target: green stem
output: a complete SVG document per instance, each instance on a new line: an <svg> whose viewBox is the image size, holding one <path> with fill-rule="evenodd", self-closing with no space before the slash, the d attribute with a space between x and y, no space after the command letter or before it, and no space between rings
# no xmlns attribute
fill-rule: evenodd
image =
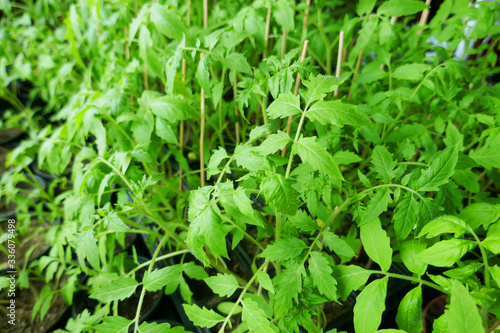
<svg viewBox="0 0 500 333"><path fill-rule="evenodd" d="M439 291L445 294L449 293L444 289L438 285L422 279L416 278L409 276L393 273L382 271L372 270L367 271L373 274L382 274L389 277L397 278L428 286L429 287Z"/></svg>
<svg viewBox="0 0 500 333"><path fill-rule="evenodd" d="M134 333L138 331L139 321L142 304L145 296L146 290L146 289L143 284L142 289L137 308L136 315L134 321L135 322ZM156 260L161 249L169 239L168 235L165 235L165 236L160 243L155 252L152 259L151 259L148 270L148 274L150 274L154 266Z"/></svg>
<svg viewBox="0 0 500 333"><path fill-rule="evenodd" d="M259 268L254 274L248 283L247 283L236 302L234 304L231 310L227 316L226 317L219 331L219 333L221 333L225 331L225 327L229 321L232 315L248 290L257 277L258 275L266 266L268 262L268 258Z"/></svg>
<svg viewBox="0 0 500 333"><path fill-rule="evenodd" d="M157 257L156 260L157 261L165 260L166 259L179 255L186 253L189 253L189 249L184 249L182 250L181 250ZM125 275L125 277L131 276L133 273L140 269L149 265L153 262L153 259L150 260L145 262L137 266L132 270Z"/></svg>

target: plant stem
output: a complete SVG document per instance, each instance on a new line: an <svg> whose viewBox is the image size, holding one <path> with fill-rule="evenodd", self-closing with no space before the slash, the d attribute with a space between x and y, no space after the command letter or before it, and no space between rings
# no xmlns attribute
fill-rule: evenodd
<svg viewBox="0 0 500 333"><path fill-rule="evenodd" d="M219 333L223 333L225 331L225 327L239 303L242 301L244 296L250 287L257 277L259 272L263 270L267 265L268 261L268 259L266 259L266 260L259 268L248 282L241 293L228 315L226 317L219 331Z"/></svg>
<svg viewBox="0 0 500 333"><path fill-rule="evenodd" d="M449 293L444 289L438 285L422 279L416 278L409 276L393 273L375 270L369 270L370 273L375 274L382 274L389 277L397 278L428 286L445 294Z"/></svg>

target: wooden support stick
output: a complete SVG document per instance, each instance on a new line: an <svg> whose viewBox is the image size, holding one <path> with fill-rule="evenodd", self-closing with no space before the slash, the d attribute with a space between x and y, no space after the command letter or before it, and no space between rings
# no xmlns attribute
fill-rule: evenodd
<svg viewBox="0 0 500 333"><path fill-rule="evenodd" d="M342 31L340 32L339 43L338 55L337 59L336 76L338 78L340 77L342 61L343 51L344 38L345 34L344 31ZM337 97L339 93L339 89L338 87L335 89L334 96Z"/></svg>
<svg viewBox="0 0 500 333"><path fill-rule="evenodd" d="M200 119L201 123L200 136L200 170L201 186L203 187L205 184L204 160L204 147L205 125L205 92L203 88L201 88L201 99L200 103L201 113ZM204 55L202 52L200 55L200 59L202 59Z"/></svg>
<svg viewBox="0 0 500 333"><path fill-rule="evenodd" d="M359 71L360 65L364 51L364 49L362 49L358 57L356 64L355 69L352 80L348 95L347 100L350 100L352 94L352 90L354 82L357 76Z"/></svg>
<svg viewBox="0 0 500 333"><path fill-rule="evenodd" d="M282 43L281 58L283 58L284 57L286 52L287 36L287 30L285 29L283 29L282 39Z"/></svg>
<svg viewBox="0 0 500 333"><path fill-rule="evenodd" d="M185 127L184 124L184 120L181 120L179 126L179 135L180 153L183 154L184 148L184 131ZM186 59L182 59L182 80L185 84L186 80L187 70L187 66ZM191 0L188 0L188 6L186 16L186 26L188 26L189 28L190 22L191 4ZM179 191L182 191L182 186L183 170L181 166L179 168L179 174L180 176L178 186ZM184 99L184 96L181 97Z"/></svg>
<svg viewBox="0 0 500 333"><path fill-rule="evenodd" d="M420 27L422 27L426 24L429 14L429 8L425 8L422 13L419 24ZM429 6L430 6L431 2L431 0L426 0L426 5ZM418 35L420 36L423 32L422 28L421 30L418 31Z"/></svg>
<svg viewBox="0 0 500 333"><path fill-rule="evenodd" d="M303 20L302 33L301 38L303 41L306 37L305 33L306 33L308 18L309 12L310 14L309 8L311 1L312 0L306 0L306 5L307 7L305 11L305 15Z"/></svg>
<svg viewBox="0 0 500 333"><path fill-rule="evenodd" d="M303 44L301 55L301 62L303 62L306 58L309 41L310 40L305 40ZM297 96L298 94L301 80L300 75L301 74L297 73L294 92L294 96ZM290 115L288 119L286 130L286 133L289 135L291 131L291 125L293 121L293 115ZM283 157L286 153L286 147L284 147L281 154Z"/></svg>
<svg viewBox="0 0 500 333"><path fill-rule="evenodd" d="M265 48L263 52L263 58L266 58L267 54L269 39L270 27L271 11L271 7L269 7L267 12L266 21L264 41L265 41Z"/></svg>
<svg viewBox="0 0 500 333"><path fill-rule="evenodd" d="M235 73L233 83L233 98L235 102L234 110L235 114L238 119L235 125L235 132L236 140L236 144L237 146L240 142L240 133L239 114L238 107L236 103L237 91L237 76Z"/></svg>
<svg viewBox="0 0 500 333"><path fill-rule="evenodd" d="M208 27L208 0L203 0L203 27L206 28Z"/></svg>

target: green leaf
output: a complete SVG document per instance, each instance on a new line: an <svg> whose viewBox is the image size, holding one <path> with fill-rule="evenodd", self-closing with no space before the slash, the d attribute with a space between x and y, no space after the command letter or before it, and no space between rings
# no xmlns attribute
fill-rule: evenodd
<svg viewBox="0 0 500 333"><path fill-rule="evenodd" d="M354 265L345 266L343 265L337 265L332 268L333 271L333 275L337 282L337 294L342 300L346 300L350 293L354 290L358 290L361 286L365 285L367 281L371 274L371 272L361 267Z"/></svg>
<svg viewBox="0 0 500 333"><path fill-rule="evenodd" d="M397 239L401 241L406 239L411 232L417 225L418 203L414 196L414 194L410 192L407 192L401 202L396 206L395 211L393 218L394 227Z"/></svg>
<svg viewBox="0 0 500 333"><path fill-rule="evenodd" d="M392 77L396 79L403 80L417 81L423 79L424 73L432 69L432 65L424 64L412 63L414 64L409 64L398 67L392 74Z"/></svg>
<svg viewBox="0 0 500 333"><path fill-rule="evenodd" d="M356 105L344 104L339 100L332 101L319 101L313 104L307 111L305 115L309 120L316 121L324 125L331 124L342 128L344 125L361 126L371 126L372 124L368 117L358 111Z"/></svg>
<svg viewBox="0 0 500 333"><path fill-rule="evenodd" d="M212 310L208 310L206 307L201 308L193 303L193 305L183 304L183 307L188 317L194 324L198 326L210 328L216 325L216 324L225 320L221 315Z"/></svg>
<svg viewBox="0 0 500 333"><path fill-rule="evenodd" d="M262 155L266 155L273 154L277 151L283 149L291 140L288 134L282 131L278 131L277 134L271 134L258 146L256 150Z"/></svg>
<svg viewBox="0 0 500 333"><path fill-rule="evenodd" d="M313 233L319 229L318 225L307 212L304 211L299 209L295 215L296 216L291 216L290 215L289 220L293 225L294 226L302 232L302 233L311 235Z"/></svg>
<svg viewBox="0 0 500 333"><path fill-rule="evenodd" d="M332 269L329 264L327 259L319 252L312 252L309 262L309 269L313 281L316 286L321 294L325 295L328 299L333 300L337 299L336 291L336 287L337 281L333 278L332 273Z"/></svg>
<svg viewBox="0 0 500 333"><path fill-rule="evenodd" d="M144 23L145 19L150 7L150 4L145 4L141 9L139 13L136 18L133 19L130 25L130 28L128 38L128 43L130 44L135 36L141 25Z"/></svg>
<svg viewBox="0 0 500 333"><path fill-rule="evenodd" d="M225 238L228 232L223 226L220 217L211 205L207 205L201 211L191 222L187 237L187 242L193 254L199 258L205 265L209 265L209 260L204 250L203 246L207 246L213 254L227 257L227 252ZM192 203L195 199L194 195L192 200L190 196L190 214L194 205Z"/></svg>
<svg viewBox="0 0 500 333"><path fill-rule="evenodd" d="M482 324L482 320L477 306L472 297L464 286L458 281L454 279L451 290L451 298L449 308L445 312L443 316L446 317L449 332L458 333L483 333L485 330Z"/></svg>
<svg viewBox="0 0 500 333"><path fill-rule="evenodd" d="M242 321L248 324L248 328L250 332L261 333L261 332L270 333L275 333L271 326L272 325L264 311L259 307L258 303L250 299L244 299L242 302L243 309L242 314Z"/></svg>
<svg viewBox="0 0 500 333"><path fill-rule="evenodd" d="M453 148L449 148L441 152L437 158L432 162L427 170L423 171L415 186L415 190L420 191L438 191L440 186L447 183L452 175L453 175L458 158L458 150L456 146Z"/></svg>
<svg viewBox="0 0 500 333"><path fill-rule="evenodd" d="M151 110L156 116L160 117L173 124L175 124L181 120L186 120L196 118L198 117L198 114L188 101L184 99L180 96L164 96L154 100L150 105Z"/></svg>
<svg viewBox="0 0 500 333"><path fill-rule="evenodd" d="M334 154L333 159L337 164L342 165L346 165L359 162L362 161L362 158L354 153L349 151L338 151Z"/></svg>
<svg viewBox="0 0 500 333"><path fill-rule="evenodd" d="M96 326L96 333L128 333L128 329L130 325L133 321L120 316L110 316L103 319L103 323Z"/></svg>
<svg viewBox="0 0 500 333"><path fill-rule="evenodd" d="M198 63L197 70L195 76L195 77L203 90L204 89L207 96L210 96L210 73L208 68L207 63L208 56L203 56Z"/></svg>
<svg viewBox="0 0 500 333"><path fill-rule="evenodd" d="M332 232L326 231L323 239L325 244L330 250L334 252L341 258L342 262L347 262L351 260L356 254L346 241L342 239L337 235Z"/></svg>
<svg viewBox="0 0 500 333"><path fill-rule="evenodd" d="M500 286L500 267L497 265L493 266L490 266L489 269L490 272L492 277L496 283L499 288Z"/></svg>
<svg viewBox="0 0 500 333"><path fill-rule="evenodd" d="M257 278L260 285L262 285L262 287L271 293L274 294L275 292L272 282L269 276L266 272L262 271L261 270L258 274Z"/></svg>
<svg viewBox="0 0 500 333"><path fill-rule="evenodd" d="M371 160L372 165L373 164L372 170L376 173L376 177L385 183L390 183L395 176L397 171L394 170L397 162L393 160L393 155L388 152L387 148L382 146L378 146L373 149Z"/></svg>
<svg viewBox="0 0 500 333"><path fill-rule="evenodd" d="M376 0L360 0L356 8L356 12L358 16L362 16L366 14L371 14L375 6L376 2Z"/></svg>
<svg viewBox="0 0 500 333"><path fill-rule="evenodd" d="M383 278L373 281L358 295L354 309L354 328L357 333L372 333L376 331L380 325L381 321L381 316L385 309L385 302L387 291L388 276Z"/></svg>
<svg viewBox="0 0 500 333"><path fill-rule="evenodd" d="M76 253L81 266L86 267L85 260L86 258L95 270L100 270L99 265L99 253L97 245L97 240L94 235L94 229L89 229L80 232L76 234L75 240L76 246Z"/></svg>
<svg viewBox="0 0 500 333"><path fill-rule="evenodd" d="M441 267L447 267L451 266L461 259L461 257L474 248L477 244L472 241L460 239L452 239L448 240L443 240L428 248L417 255L417 258L423 262L434 266Z"/></svg>
<svg viewBox="0 0 500 333"><path fill-rule="evenodd" d="M484 145L480 148L476 150L472 150L469 155L475 162L487 169L495 169L500 168L500 131L497 131L487 137Z"/></svg>
<svg viewBox="0 0 500 333"><path fill-rule="evenodd" d="M284 29L289 31L293 31L294 27L294 20L295 16L294 13L294 9L289 1L283 0L279 0L273 4L273 8L272 13L278 24Z"/></svg>
<svg viewBox="0 0 500 333"><path fill-rule="evenodd" d="M344 82L344 80L333 76L321 75L318 74L317 76L310 76L308 80L304 80L303 84L307 89L300 92L305 101L307 105L309 105L317 100L323 100L326 96L326 94L334 91L338 86Z"/></svg>
<svg viewBox="0 0 500 333"><path fill-rule="evenodd" d="M169 266L164 268L158 269L153 270L151 273L147 273L144 275L143 284L147 291L156 291L162 288L167 285L170 281L175 280L181 273L183 269L183 265L177 265L173 266Z"/></svg>
<svg viewBox="0 0 500 333"><path fill-rule="evenodd" d="M307 246L303 241L297 238L290 238L288 239L282 239L278 241L271 245L268 245L263 252L258 255L258 257L263 257L268 259L272 261L277 260L285 260L289 259L294 258L300 255Z"/></svg>
<svg viewBox="0 0 500 333"><path fill-rule="evenodd" d="M417 255L426 249L426 245L418 240L414 239L410 239L401 243L399 248L400 252L400 256L403 262L410 272L417 274L418 276L422 276L426 272L427 268L427 264L418 259Z"/></svg>
<svg viewBox="0 0 500 333"><path fill-rule="evenodd" d="M295 215L299 202L298 198L299 194L292 186L293 182L280 174L276 174L272 176L264 178L261 184L261 189L268 203L274 202L274 204L279 211L286 214L291 215Z"/></svg>
<svg viewBox="0 0 500 333"><path fill-rule="evenodd" d="M490 251L495 254L500 254L500 233L498 232L487 236L482 242L483 246Z"/></svg>
<svg viewBox="0 0 500 333"><path fill-rule="evenodd" d="M360 227L360 237L366 252L371 259L378 264L379 264L383 271L388 271L392 262L392 249L390 245L390 239L387 235L386 231L382 229L381 224L379 219L375 219L370 222L365 224Z"/></svg>
<svg viewBox="0 0 500 333"><path fill-rule="evenodd" d="M155 3L151 6L150 15L151 20L158 30L159 32L172 39L181 39L185 31L185 27L180 17L173 11L169 10L167 6L163 6Z"/></svg>
<svg viewBox="0 0 500 333"><path fill-rule="evenodd" d="M326 149L315 141L315 137L309 137L305 138L302 138L293 144L292 148L292 152L299 155L303 162L310 164L314 169L320 171L340 180L344 179L337 165L330 154L326 150Z"/></svg>
<svg viewBox="0 0 500 333"><path fill-rule="evenodd" d="M273 299L274 300L275 316L279 317L288 313L293 307L293 299L298 300L298 295L302 289L302 279L305 274L305 269L303 265L297 265L281 271L280 275L275 277L275 282L276 294Z"/></svg>
<svg viewBox="0 0 500 333"><path fill-rule="evenodd" d="M422 332L423 328L422 321L422 287L419 285L407 293L400 303L397 314L396 318L396 322L401 329L409 333L418 333Z"/></svg>
<svg viewBox="0 0 500 333"><path fill-rule="evenodd" d="M116 211L111 211L103 220L104 224L107 229L114 232L128 232L131 230L123 221L118 215Z"/></svg>
<svg viewBox="0 0 500 333"><path fill-rule="evenodd" d="M302 112L300 108L300 100L299 96L294 96L291 92L286 94L280 94L278 98L271 103L267 109L267 113L271 119L280 118L284 118L293 115L299 114Z"/></svg>
<svg viewBox="0 0 500 333"><path fill-rule="evenodd" d="M391 192L387 186L378 190L375 195L371 198L364 214L361 219L360 226L364 225L378 218L381 214L387 210L388 204L392 203Z"/></svg>
<svg viewBox="0 0 500 333"><path fill-rule="evenodd" d="M169 123L164 118L160 117L156 117L156 127L155 125L156 131L156 135L166 142L172 144L179 145L179 143L176 136L174 131Z"/></svg>
<svg viewBox="0 0 500 333"><path fill-rule="evenodd" d="M226 151L223 147L219 147L219 149L217 150L213 150L206 170L207 172L207 179L211 178L210 177L218 174L222 171L218 168L220 163L225 159L229 157ZM226 168L225 172L230 172L229 168Z"/></svg>
<svg viewBox="0 0 500 333"><path fill-rule="evenodd" d="M383 3L379 7L377 11L377 15L394 16L406 16L415 14L422 11L428 7L425 3L421 1L409 0L388 0Z"/></svg>
<svg viewBox="0 0 500 333"><path fill-rule="evenodd" d="M431 221L424 226L418 236L419 238L427 234L426 238L432 238L440 235L444 233L455 233L454 237L457 238L469 231L465 222L459 218L454 216L442 216Z"/></svg>
<svg viewBox="0 0 500 333"><path fill-rule="evenodd" d="M239 286L237 279L233 275L227 274L222 274L220 273L215 276L210 277L204 279L208 286L217 294L222 297L226 296L229 297L234 293Z"/></svg>
<svg viewBox="0 0 500 333"><path fill-rule="evenodd" d="M134 278L121 276L111 281L107 284L102 287L88 297L98 300L103 303L108 303L112 301L123 300L129 297L134 293L136 289L139 284Z"/></svg>
<svg viewBox="0 0 500 333"><path fill-rule="evenodd" d="M475 203L469 205L463 210L459 216L470 226L473 231L481 225L483 225L483 229L487 229L489 225L497 221L500 217L500 205L496 205L485 203Z"/></svg>
<svg viewBox="0 0 500 333"><path fill-rule="evenodd" d="M238 165L251 171L257 171L262 170L266 163L266 158L262 155L255 152L252 147L248 145L241 144L235 147L234 156Z"/></svg>
<svg viewBox="0 0 500 333"><path fill-rule="evenodd" d="M150 323L146 322L143 322L139 327L139 332L144 333L181 333L186 332L183 327L179 326L175 327L171 327L171 325L167 323L163 323L159 324L155 322Z"/></svg>

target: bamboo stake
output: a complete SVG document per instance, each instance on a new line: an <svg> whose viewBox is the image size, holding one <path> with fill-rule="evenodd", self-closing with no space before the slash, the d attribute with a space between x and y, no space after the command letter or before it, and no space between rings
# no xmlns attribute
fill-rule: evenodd
<svg viewBox="0 0 500 333"><path fill-rule="evenodd" d="M200 170L201 186L203 187L205 184L204 155L204 147L205 125L205 92L203 88L201 88L201 118L200 141ZM208 0L203 0L203 25L205 29L208 27ZM204 54L202 52L200 55L200 60L203 58Z"/></svg>
<svg viewBox="0 0 500 333"><path fill-rule="evenodd" d="M236 140L236 144L237 146L240 142L240 125L238 120L235 125L235 132ZM236 102L237 92L237 76L235 72L233 83L233 98ZM238 118L239 119L239 113L237 104L235 102L234 109L235 114Z"/></svg>
<svg viewBox="0 0 500 333"><path fill-rule="evenodd" d="M429 8L425 8L422 13L421 18L419 24L420 27L422 27L426 24L429 14ZM431 2L431 0L426 0L426 5L429 6L430 6ZM422 29L418 31L418 36L422 35L423 31L423 29Z"/></svg>
<svg viewBox="0 0 500 333"><path fill-rule="evenodd" d="M285 29L283 29L282 42L281 58L284 58L286 51L287 35L287 30Z"/></svg>
<svg viewBox="0 0 500 333"><path fill-rule="evenodd" d="M337 62L336 73L336 77L339 78L340 76L341 71L342 59L344 43L344 38L345 34L344 31L342 31L340 32L339 41L339 45ZM335 90L334 95L336 97L338 97L339 91L339 89L338 86Z"/></svg>
<svg viewBox="0 0 500 333"><path fill-rule="evenodd" d="M362 49L358 57L353 76L351 85L349 91L348 95L347 100L350 100L352 94L352 90L354 82L357 76L359 71L360 65L364 51L364 49Z"/></svg>
<svg viewBox="0 0 500 333"><path fill-rule="evenodd" d="M305 15L303 20L302 33L301 39L303 40L307 37L305 35L307 27L308 18L309 12L310 14L309 8L311 1L312 0L306 0L306 5L307 7L305 11Z"/></svg>
<svg viewBox="0 0 500 333"><path fill-rule="evenodd" d="M301 62L303 62L306 58L309 41L310 40L305 40L303 44L301 55ZM297 73L294 91L294 96L297 96L298 94L301 80L300 75L301 74ZM291 125L293 121L293 115L290 115L288 119L286 130L286 133L289 135L291 131ZM282 151L281 156L285 156L286 152L286 145Z"/></svg>
<svg viewBox="0 0 500 333"><path fill-rule="evenodd" d="M205 184L204 159L204 147L205 125L205 92L203 88L201 88L201 100L200 104L201 112L201 116L200 143L200 170L201 186L202 188ZM200 61L203 57L204 55L202 52L200 55Z"/></svg>
<svg viewBox="0 0 500 333"><path fill-rule="evenodd" d="M265 37L265 48L263 54L263 58L266 58L267 54L269 39L270 26L271 12L271 7L269 7L267 13L266 19L265 34L264 39Z"/></svg>
<svg viewBox="0 0 500 333"><path fill-rule="evenodd" d="M180 151L181 155L183 154L184 150L184 131L185 127L184 124L184 120L181 120L179 126L179 137ZM186 81L187 69L187 64L186 59L182 59L182 80L185 84ZM188 26L188 28L190 24L191 4L191 0L188 0L188 6L186 16L186 26ZM181 166L179 168L179 172L180 176L178 186L179 191L183 190L182 189L182 182L183 170ZM184 96L181 97L184 99Z"/></svg>

